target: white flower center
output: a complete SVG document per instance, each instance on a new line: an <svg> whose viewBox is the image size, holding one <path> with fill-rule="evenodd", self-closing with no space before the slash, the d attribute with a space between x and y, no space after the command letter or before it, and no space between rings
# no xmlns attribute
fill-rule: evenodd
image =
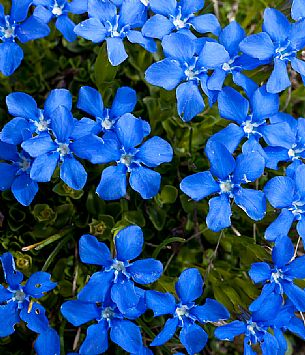
<svg viewBox="0 0 305 355"><path fill-rule="evenodd" d="M290 158L294 158L296 155L296 154L295 150L291 148L291 149L288 150L288 155Z"/></svg>
<svg viewBox="0 0 305 355"><path fill-rule="evenodd" d="M255 125L250 121L248 121L250 120L246 121L243 127L243 129L246 134L250 134L253 133Z"/></svg>
<svg viewBox="0 0 305 355"><path fill-rule="evenodd" d="M19 163L20 169L25 172L26 171L30 168L31 164L29 160L22 156L21 159L21 161Z"/></svg>
<svg viewBox="0 0 305 355"><path fill-rule="evenodd" d="M12 37L14 36L14 32L13 28L9 27L10 28L4 29L3 33L5 38L7 38L7 39Z"/></svg>
<svg viewBox="0 0 305 355"><path fill-rule="evenodd" d="M271 278L275 283L279 283L280 280L283 279L283 274L281 270L277 270L276 272L272 273Z"/></svg>
<svg viewBox="0 0 305 355"><path fill-rule="evenodd" d="M112 308L110 307L105 308L102 312L102 318L105 319L109 320L113 317L114 313Z"/></svg>
<svg viewBox="0 0 305 355"><path fill-rule="evenodd" d="M120 261L115 261L112 266L113 269L118 272L124 272L126 269L124 263Z"/></svg>
<svg viewBox="0 0 305 355"><path fill-rule="evenodd" d="M231 181L227 180L229 181L224 181L220 183L220 188L222 193L227 193L231 192L231 191L233 187L233 183L232 185Z"/></svg>
<svg viewBox="0 0 305 355"><path fill-rule="evenodd" d="M102 127L107 130L111 129L113 125L113 123L109 118L105 118L107 119L102 120Z"/></svg>
<svg viewBox="0 0 305 355"><path fill-rule="evenodd" d="M183 305L180 307L176 308L176 313L179 318L183 318L181 317L186 316L189 314L189 310L188 306L184 305Z"/></svg>
<svg viewBox="0 0 305 355"><path fill-rule="evenodd" d="M130 166L131 162L132 164L133 159L133 155L129 154L122 154L120 159L120 163L121 163L127 166L127 167Z"/></svg>
<svg viewBox="0 0 305 355"><path fill-rule="evenodd" d="M225 71L229 71L231 68L229 63L225 63L222 65L222 69Z"/></svg>
<svg viewBox="0 0 305 355"><path fill-rule="evenodd" d="M143 5L148 6L149 4L149 0L140 0Z"/></svg>
<svg viewBox="0 0 305 355"><path fill-rule="evenodd" d="M14 295L14 299L19 302L23 302L25 300L26 296L24 292L20 290L16 291Z"/></svg>
<svg viewBox="0 0 305 355"><path fill-rule="evenodd" d="M62 7L60 7L56 2L52 10L52 14L56 16L61 16L63 13Z"/></svg>
<svg viewBox="0 0 305 355"><path fill-rule="evenodd" d="M173 21L173 23L176 28L176 29L180 29L185 28L185 21L181 20L180 16L178 17L176 17Z"/></svg>
<svg viewBox="0 0 305 355"><path fill-rule="evenodd" d="M69 144L63 143L59 143L58 145L57 152L60 153L60 156L64 156L70 153L70 151Z"/></svg>

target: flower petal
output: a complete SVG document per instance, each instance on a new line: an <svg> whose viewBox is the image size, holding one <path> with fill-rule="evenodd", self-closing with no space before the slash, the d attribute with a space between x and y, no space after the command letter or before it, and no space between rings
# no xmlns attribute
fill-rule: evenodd
<svg viewBox="0 0 305 355"><path fill-rule="evenodd" d="M25 293L33 297L34 298L39 298L43 297L45 293L55 288L57 284L51 281L51 276L49 273L40 271L41 272L36 272L30 276L25 285L24 289Z"/></svg>
<svg viewBox="0 0 305 355"><path fill-rule="evenodd" d="M82 289L79 293L77 297L80 301L88 302L92 303L96 302L100 303L105 302L106 296L108 297L112 284L113 286L114 275L114 271L112 270L108 272L103 271L94 273L90 278L88 282Z"/></svg>
<svg viewBox="0 0 305 355"><path fill-rule="evenodd" d="M66 301L61 307L61 312L66 319L75 326L79 326L83 324L98 318L100 317L100 312L98 308L95 303L84 302L77 300L72 300L70 301Z"/></svg>
<svg viewBox="0 0 305 355"><path fill-rule="evenodd" d="M127 269L128 271L131 275L133 280L138 283L141 284L149 284L154 282L160 278L162 274L163 270L163 266L161 262L157 260L150 258L149 259L145 259L136 261L131 264Z"/></svg>
<svg viewBox="0 0 305 355"><path fill-rule="evenodd" d="M159 292L157 291L149 290L147 291L146 292L146 300L147 308L151 309L154 313L155 317L167 314L174 314L176 306L176 302L174 297L172 294Z"/></svg>
<svg viewBox="0 0 305 355"><path fill-rule="evenodd" d="M270 203L274 208L281 208L290 207L294 199L295 187L295 182L291 178L283 176L277 176L268 181L264 188L264 193L265 191L266 196Z"/></svg>
<svg viewBox="0 0 305 355"><path fill-rule="evenodd" d="M122 348L126 351L132 353L137 353L143 346L140 328L129 320L113 320L111 328L110 335L111 340Z"/></svg>
<svg viewBox="0 0 305 355"><path fill-rule="evenodd" d="M135 225L133 225L120 230L115 237L116 255L117 259L121 261L125 261L132 260L136 258L141 254L143 246L144 240L143 233L140 227Z"/></svg>
<svg viewBox="0 0 305 355"><path fill-rule="evenodd" d="M101 180L96 190L97 194L104 200L114 200L122 198L126 195L126 168L122 163L117 166L111 166L104 169L102 175Z"/></svg>
<svg viewBox="0 0 305 355"><path fill-rule="evenodd" d="M203 280L199 270L194 268L190 268L183 271L180 276L175 286L177 294L183 304L192 302L201 296L203 291Z"/></svg>
<svg viewBox="0 0 305 355"><path fill-rule="evenodd" d="M181 342L184 346L189 354L193 355L200 352L205 346L207 342L208 338L208 334L198 325L194 323L195 324L185 324L180 332L180 333L179 337Z"/></svg>
<svg viewBox="0 0 305 355"><path fill-rule="evenodd" d="M106 352L108 348L108 325L106 321L102 321L97 324L94 324L88 327L87 332L87 334L85 339L79 350L80 354L87 355L100 354Z"/></svg>
<svg viewBox="0 0 305 355"><path fill-rule="evenodd" d="M178 324L178 319L176 316L175 318L171 318L167 320L162 330L154 339L150 345L153 346L158 346L162 345L171 339L174 335L176 331Z"/></svg>
<svg viewBox="0 0 305 355"><path fill-rule="evenodd" d="M140 194L143 199L150 199L154 197L158 192L160 188L161 180L161 175L157 172L141 166L133 168L130 175L130 185L132 189L136 191Z"/></svg>
<svg viewBox="0 0 305 355"><path fill-rule="evenodd" d="M222 195L213 198L209 200L209 212L206 219L206 222L209 229L215 232L218 232L225 228L229 227L231 224L230 218L232 214L230 203L228 196L224 194L220 194Z"/></svg>
<svg viewBox="0 0 305 355"><path fill-rule="evenodd" d="M106 267L111 263L112 259L110 251L108 247L103 243L98 241L96 237L88 234L81 236L79 243L79 252L80 258L83 263L103 266Z"/></svg>
<svg viewBox="0 0 305 355"><path fill-rule="evenodd" d="M228 311L222 304L217 301L213 299L207 298L204 305L195 307L190 310L190 313L197 318L199 322L203 323L210 322L217 322L221 320L225 320L229 318L230 316L229 312Z"/></svg>

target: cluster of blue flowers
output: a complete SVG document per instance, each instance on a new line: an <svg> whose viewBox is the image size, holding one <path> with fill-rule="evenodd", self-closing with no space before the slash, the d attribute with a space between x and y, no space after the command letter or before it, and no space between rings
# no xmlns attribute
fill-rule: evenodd
<svg viewBox="0 0 305 355"><path fill-rule="evenodd" d="M254 283L263 285L260 296L232 322L226 322L231 317L224 306L212 299L207 299L203 306L195 302L203 293L203 280L198 270L191 268L183 271L176 284L177 299L171 294L139 287L157 282L163 271L162 263L154 259L134 260L141 253L144 241L141 229L135 225L125 228L114 237L115 255L111 255L109 248L91 235L83 235L78 243L81 262L100 266L74 300L66 301L60 309L65 318L76 327L94 321L87 329L87 336L79 351L83 355L97 355L108 350L108 334L112 341L131 354L152 354L147 344L143 344L140 327L134 322L149 308L156 317L170 315L163 329L149 345L158 346L170 341L179 327L179 337L188 354L197 354L207 343L208 335L199 324L222 322L215 332L217 338L231 341L238 335L244 335L244 354L256 354L251 345L260 345L263 354L284 354L287 349L284 333L289 330L305 340L305 325L296 313L305 311L305 291L294 282L305 277L305 256L299 257L288 234L293 223L297 222L296 230L305 243L305 118L296 119L280 111L279 94L291 85L287 69L291 68L305 78L305 62L297 56L305 46L305 2L293 0L291 15L292 23L279 11L269 8L264 12L263 32L248 36L235 20L222 29L215 16L211 14L194 15L204 8L204 0L94 0L84 1L48 0L12 1L11 15L6 17L0 6L0 71L9 76L20 64L23 54L15 39L24 42L45 36L50 32L47 23L56 17L56 26L70 42L78 35L97 44L106 41L109 60L112 65L119 65L128 57L123 43L125 38L151 52L156 51L156 39L160 40L165 58L151 65L144 74L148 83L170 90L176 89L178 115L187 123L205 108L204 93L210 106L217 102L220 116L232 123L209 138L204 151L211 165L209 170L185 177L180 183L180 189L194 201L199 201L211 195L206 223L210 230L217 232L231 226L232 204L236 204L254 221L262 220L266 213L266 200L281 213L265 231L265 239L274 243L272 251L273 264L262 262L252 264L249 274ZM80 190L86 185L87 173L80 159L96 164L112 164L103 170L97 193L104 200L120 199L127 194L127 176L131 187L145 199L153 198L159 191L162 176L152 168L172 160L173 151L169 143L159 137L147 138L150 133L150 124L132 114L137 101L135 90L127 87L118 88L111 108L105 108L100 92L87 86L80 88L77 108L90 116L77 120L72 113L72 96L68 90L57 89L50 92L41 110L32 97L24 93L15 92L7 96L8 111L14 118L3 127L0 138L0 190L11 190L18 201L26 206L32 202L38 190L38 182L49 182L58 167L60 179L73 189ZM1 258L8 288L0 287L0 336L10 335L21 318L37 334L36 351L40 354L59 355L59 338L49 325L43 307L33 301L55 287L48 274L41 272L33 274L24 286L22 274L16 270L11 254L5 253ZM263 65L272 65L272 72L265 84L259 86L243 73ZM285 163L286 175L269 179L262 192L252 185L269 169L276 170ZM69 12L76 14L88 13L89 18L76 25L67 17ZM229 74L233 82L244 91L245 95L224 84ZM33 15L26 19L30 5L36 6ZM198 37L211 32L215 37Z"/></svg>

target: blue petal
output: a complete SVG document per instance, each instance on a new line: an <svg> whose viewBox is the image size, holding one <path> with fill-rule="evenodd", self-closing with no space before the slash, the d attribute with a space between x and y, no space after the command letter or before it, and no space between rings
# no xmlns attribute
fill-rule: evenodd
<svg viewBox="0 0 305 355"><path fill-rule="evenodd" d="M117 135L119 140L126 151L131 148L135 147L142 142L145 135L143 128L142 120L136 118L130 114L124 114L117 122L115 131Z"/></svg>
<svg viewBox="0 0 305 355"><path fill-rule="evenodd" d="M69 12L73 13L74 14L82 14L88 11L88 2L83 0L72 0L68 5L67 3Z"/></svg>
<svg viewBox="0 0 305 355"><path fill-rule="evenodd" d="M122 39L117 37L112 37L114 38L108 38L106 39L108 56L110 62L113 66L117 66L123 62L128 58L128 56L125 49L124 44Z"/></svg>
<svg viewBox="0 0 305 355"><path fill-rule="evenodd" d="M75 23L66 15L62 15L58 17L55 23L56 27L61 33L67 41L72 42L76 40L77 36L75 32L74 33Z"/></svg>
<svg viewBox="0 0 305 355"><path fill-rule="evenodd" d="M50 93L47 98L44 105L44 114L46 117L50 117L53 112L60 106L63 106L70 110L72 109L72 96L69 90L65 89L55 89L50 92Z"/></svg>
<svg viewBox="0 0 305 355"><path fill-rule="evenodd" d="M293 69L294 70L302 76L304 76L305 74L305 62L302 60L296 58L292 58L291 63L291 65Z"/></svg>
<svg viewBox="0 0 305 355"><path fill-rule="evenodd" d="M11 20L18 22L21 22L25 20L27 16L29 8L32 2L31 0L12 0L11 3L12 3L11 7L11 11L10 16Z"/></svg>
<svg viewBox="0 0 305 355"><path fill-rule="evenodd" d="M204 0L181 0L178 4L182 7L181 11L184 16L190 15L197 12L202 9L203 9L204 5Z"/></svg>
<svg viewBox="0 0 305 355"><path fill-rule="evenodd" d="M53 355L60 354L60 340L59 336L55 330L49 327L46 331L40 334L39 335L36 341L34 346L35 350L37 353L37 355Z"/></svg>
<svg viewBox="0 0 305 355"><path fill-rule="evenodd" d="M225 87L221 92L218 97L218 106L220 114L222 117L227 119L232 120L237 123L240 124L246 120L248 115L249 107L249 102L239 93L234 89L229 87Z"/></svg>
<svg viewBox="0 0 305 355"><path fill-rule="evenodd" d="M15 71L20 65L23 58L23 51L21 47L17 44L13 42L8 42L4 43L0 43L0 70L5 76L9 76L15 72Z"/></svg>
<svg viewBox="0 0 305 355"><path fill-rule="evenodd" d="M20 321L18 313L17 304L14 302L10 302L6 305L0 305L0 337L6 337L10 335L15 332L14 325Z"/></svg>
<svg viewBox="0 0 305 355"><path fill-rule="evenodd" d="M51 276L48 272L36 272L30 276L25 285L24 289L25 293L33 297L34 298L39 298L43 297L45 293L55 288L57 284L51 281Z"/></svg>
<svg viewBox="0 0 305 355"><path fill-rule="evenodd" d="M195 307L190 310L190 314L196 317L198 321L202 323L211 322L220 322L218 321L229 319L230 315L227 309L221 304L217 301L213 299L207 298L204 305Z"/></svg>
<svg viewBox="0 0 305 355"><path fill-rule="evenodd" d="M22 281L23 279L23 275L20 271L16 270L14 259L11 253L7 252L3 254L2 254L0 258L1 260L3 270L5 279L7 283L10 287L13 290L17 290L19 289L19 285Z"/></svg>
<svg viewBox="0 0 305 355"><path fill-rule="evenodd" d="M200 352L205 346L207 342L208 338L208 335L201 327L194 323L195 324L185 324L180 332L180 333L179 337L181 342L184 346L189 354L193 355Z"/></svg>
<svg viewBox="0 0 305 355"><path fill-rule="evenodd" d="M237 320L223 326L216 328L215 333L214 333L217 338L223 340L227 340L232 341L235 337L245 333L247 329L246 324L243 322Z"/></svg>
<svg viewBox="0 0 305 355"><path fill-rule="evenodd" d="M182 64L189 63L192 59L195 53L195 47L193 41L190 41L190 38L186 35L179 33L174 33L165 37L162 41L162 45L164 52L165 56L176 60Z"/></svg>
<svg viewBox="0 0 305 355"><path fill-rule="evenodd" d="M264 301L259 308L252 313L252 320L255 322L268 322L270 325L270 320L275 318L278 315L280 307L281 307L283 302L282 295L281 295L274 293L266 293L266 297ZM274 287L274 284L268 284L264 286L264 289L268 287Z"/></svg>
<svg viewBox="0 0 305 355"><path fill-rule="evenodd" d="M108 326L107 322L104 320L96 324L94 324L88 327L87 331L87 335L83 343L80 348L80 354L87 355L100 354L106 352L108 348Z"/></svg>
<svg viewBox="0 0 305 355"><path fill-rule="evenodd" d="M161 182L161 175L157 172L147 168L141 166L133 168L131 172L129 181L131 188L139 193L143 199L150 199L157 195L159 191Z"/></svg>
<svg viewBox="0 0 305 355"><path fill-rule="evenodd" d="M34 16L30 16L21 24L16 28L16 34L20 42L24 43L29 41L32 40L39 39L48 36L50 32L50 29L47 24L46 24L39 19Z"/></svg>
<svg viewBox="0 0 305 355"><path fill-rule="evenodd" d="M194 268L190 268L183 271L180 276L175 286L177 295L184 304L192 302L201 296L203 291L203 280L199 270Z"/></svg>
<svg viewBox="0 0 305 355"><path fill-rule="evenodd" d="M304 279L305 277L305 256L301 256L294 259L285 270L285 275L289 275L290 277L300 279Z"/></svg>
<svg viewBox="0 0 305 355"><path fill-rule="evenodd" d="M17 150L17 146L0 141L0 158L1 160L5 160L18 161L19 157L18 151Z"/></svg>
<svg viewBox="0 0 305 355"><path fill-rule="evenodd" d="M30 173L30 177L35 181L40 182L49 182L51 179L58 162L59 158L59 153L52 153L48 154L45 154L41 155L35 159L32 165Z"/></svg>
<svg viewBox="0 0 305 355"><path fill-rule="evenodd" d="M142 3L141 1L126 0L122 2L122 5L120 9L119 18L119 26L129 26L132 28L138 27L142 27L142 26L147 18L146 13L146 8Z"/></svg>
<svg viewBox="0 0 305 355"><path fill-rule="evenodd" d="M150 2L150 6L153 12L155 13L165 15L163 16L175 15L176 5L177 5L176 0L166 0L168 1L160 0L151 0Z"/></svg>
<svg viewBox="0 0 305 355"><path fill-rule="evenodd" d="M137 97L136 92L132 88L126 87L122 87L117 90L117 91L111 107L110 114L113 117L119 117L127 113L131 113L134 109L136 105L137 101Z"/></svg>
<svg viewBox="0 0 305 355"><path fill-rule="evenodd" d="M264 188L264 193L265 191L266 196L270 203L274 208L283 208L291 206L294 199L295 187L295 182L291 178L282 176L277 176L268 181Z"/></svg>
<svg viewBox="0 0 305 355"><path fill-rule="evenodd" d="M128 37L129 42L138 44L142 46L143 48L152 53L154 53L157 51L157 47L155 42L153 39L145 37L143 35L140 31L130 30L129 30L127 34L127 39Z"/></svg>
<svg viewBox="0 0 305 355"><path fill-rule="evenodd" d="M100 312L98 308L95 303L90 303L84 302L77 300L71 300L73 301L68 301L64 303L61 307L61 312L66 319L75 326L79 326L83 324L98 318L100 317Z"/></svg>
<svg viewBox="0 0 305 355"><path fill-rule="evenodd" d="M289 262L292 258L294 254L294 247L292 242L289 237L285 236L283 237L277 238L275 245L272 250L272 258L275 265L279 268L280 268L289 263Z"/></svg>
<svg viewBox="0 0 305 355"><path fill-rule="evenodd" d="M270 279L271 275L271 269L269 265L267 263L263 262L252 263L250 270L249 271L249 275L254 282L255 283L261 283L266 281Z"/></svg>
<svg viewBox="0 0 305 355"><path fill-rule="evenodd" d="M268 92L273 93L278 93L284 90L291 85L287 70L286 62L279 59L275 59L274 62L274 68L271 75L268 80L267 85L266 87Z"/></svg>
<svg viewBox="0 0 305 355"><path fill-rule="evenodd" d="M211 166L211 173L219 178L223 180L228 178L228 176L232 173L235 168L235 160L229 152L224 145L215 141L209 140L206 145L205 152L210 162Z"/></svg>
<svg viewBox="0 0 305 355"><path fill-rule="evenodd" d="M80 139L81 138L91 136L94 132L94 134L98 134L100 131L100 125L95 121L87 117L83 117L83 118L79 120L75 120L75 125L71 136L72 140L76 141ZM71 147L73 143L68 147L72 148Z"/></svg>
<svg viewBox="0 0 305 355"><path fill-rule="evenodd" d="M208 89L211 90L216 90L221 91L222 88L227 75L227 72L225 71L221 68L216 68L213 73L210 77L208 81Z"/></svg>
<svg viewBox="0 0 305 355"><path fill-rule="evenodd" d="M9 300L12 299L13 293L7 289L7 288L1 285L0 286L0 304L2 304L7 303L5 302Z"/></svg>
<svg viewBox="0 0 305 355"><path fill-rule="evenodd" d="M108 272L103 271L94 273L90 278L88 282L82 289L79 293L77 297L79 300L92 303L96 302L103 303L109 295L110 290L113 283L114 277L114 273L112 270Z"/></svg>
<svg viewBox="0 0 305 355"><path fill-rule="evenodd" d="M61 105L61 106L57 107L51 114L51 120L52 129L59 143L65 143L68 141L72 134L74 128L75 122L74 124L74 119L70 110L66 107Z"/></svg>
<svg viewBox="0 0 305 355"><path fill-rule="evenodd" d="M115 240L116 251L118 260L123 261L132 260L139 256L142 251L144 240L143 233L140 227L133 225L123 229L116 235Z"/></svg>
<svg viewBox="0 0 305 355"><path fill-rule="evenodd" d="M231 21L230 24L223 28L219 36L219 43L223 45L228 52L229 52L231 56L238 54L239 50L239 44L245 37L245 32L241 26L235 21Z"/></svg>
<svg viewBox="0 0 305 355"><path fill-rule="evenodd" d="M189 176L183 179L180 185L181 190L195 201L199 201L211 194L215 193L220 191L219 186L215 181L210 172L206 170L206 172L197 173Z"/></svg>
<svg viewBox="0 0 305 355"><path fill-rule="evenodd" d="M136 307L140 300L140 296L136 293L135 287L133 282L128 280L129 281L124 281L120 283L116 283L112 285L111 292L111 297L112 301L116 304L121 313L126 313L130 309Z"/></svg>
<svg viewBox="0 0 305 355"><path fill-rule="evenodd" d="M49 325L48 319L45 313L46 313L45 308L36 302L31 305L28 303L23 303L23 307L21 311L20 312L20 317L23 321L27 323L27 327L31 330L37 333L41 333L47 330Z"/></svg>
<svg viewBox="0 0 305 355"><path fill-rule="evenodd" d="M204 101L197 84L192 81L188 81L179 85L176 91L177 105L178 113L184 122L188 122L198 114L202 112L205 106Z"/></svg>
<svg viewBox="0 0 305 355"><path fill-rule="evenodd" d="M234 200L237 205L245 211L248 216L252 219L256 221L263 219L266 213L266 200L265 196L263 192L251 189L246 189L240 188L234 195Z"/></svg>
<svg viewBox="0 0 305 355"><path fill-rule="evenodd" d="M172 32L172 31L175 27L171 21L167 18L162 15L158 14L157 14L153 16L143 25L142 32L144 36L151 38L156 38L162 40L164 36L165 36Z"/></svg>
<svg viewBox="0 0 305 355"><path fill-rule="evenodd" d="M234 123L230 123L228 126L215 134L210 138L213 141L215 141L224 145L231 154L233 154L236 149L244 136L244 130L240 127Z"/></svg>
<svg viewBox="0 0 305 355"><path fill-rule="evenodd" d="M72 156L68 156L64 158L63 162L60 167L60 178L70 187L75 190L81 190L84 186L86 182L87 178L87 174L85 169L82 164L78 161Z"/></svg>
<svg viewBox="0 0 305 355"><path fill-rule="evenodd" d="M79 252L80 258L83 263L96 265L105 266L103 267L109 266L112 260L111 254L109 248L105 244L98 241L96 237L88 234L81 236L79 243Z"/></svg>
<svg viewBox="0 0 305 355"><path fill-rule="evenodd" d="M48 9L41 5L37 5L39 6L36 6L33 12L33 15L38 18L43 22L47 24L51 20L53 16L52 12Z"/></svg>
<svg viewBox="0 0 305 355"><path fill-rule="evenodd" d="M263 32L260 33L251 35L245 38L240 44L240 50L244 53L254 58L256 58L265 61L265 60L269 60L273 57L274 53L275 50L274 45L270 37L267 33Z"/></svg>
<svg viewBox="0 0 305 355"><path fill-rule="evenodd" d="M248 97L251 97L257 88L258 87L256 83L245 75L239 72L235 72L237 71L233 72L233 82L237 85L243 88Z"/></svg>
<svg viewBox="0 0 305 355"><path fill-rule="evenodd" d="M251 102L253 114L253 120L257 121L261 121L261 120L274 115L279 112L279 96L274 94L271 94L266 91L266 86L262 86L256 90L251 98Z"/></svg>
<svg viewBox="0 0 305 355"><path fill-rule="evenodd" d="M30 131L31 125L25 118L19 117L15 117L4 126L1 133L1 137L2 141L11 144L20 144L23 142L25 134ZM30 134L32 136L31 131Z"/></svg>
<svg viewBox="0 0 305 355"><path fill-rule="evenodd" d="M229 61L230 59L229 53L226 50L221 44L213 42L206 42L199 56L198 63L198 65L209 69L214 69Z"/></svg>
<svg viewBox="0 0 305 355"><path fill-rule="evenodd" d="M110 20L114 18L117 14L117 7L112 3L109 1L92 0L88 1L88 14L90 18L96 18L100 20L101 22L105 22Z"/></svg>
<svg viewBox="0 0 305 355"><path fill-rule="evenodd" d="M154 339L150 345L153 346L158 346L162 345L171 339L174 335L176 331L178 324L178 319L176 316L175 318L171 318L167 320L162 330Z"/></svg>
<svg viewBox="0 0 305 355"><path fill-rule="evenodd" d="M153 85L162 87L167 90L172 90L183 80L185 76L184 72L179 63L175 60L167 58L165 59L153 64L146 70L145 74L145 78L147 82Z"/></svg>
<svg viewBox="0 0 305 355"><path fill-rule="evenodd" d="M79 91L79 95L77 104L77 108L78 108L88 113L94 117L102 117L103 115L104 106L101 94L95 89L89 86L82 86Z"/></svg>
<svg viewBox="0 0 305 355"><path fill-rule="evenodd" d="M304 312L305 310L305 291L291 282L286 282L282 284L284 289L285 294L286 294L290 301L294 304L298 311Z"/></svg>
<svg viewBox="0 0 305 355"><path fill-rule="evenodd" d="M262 134L266 142L269 146L278 147L283 147L289 150L292 146L294 144L295 144L296 139L295 135L287 123L283 122L284 123L279 123L263 126L261 127L260 131Z"/></svg>
<svg viewBox="0 0 305 355"><path fill-rule="evenodd" d="M29 154L33 157L37 157L49 152L55 151L57 149L57 145L52 139L49 134L41 134L39 135L34 137L30 139L29 139L22 143L22 148Z"/></svg>
<svg viewBox="0 0 305 355"><path fill-rule="evenodd" d="M206 222L209 229L215 232L218 232L225 228L229 227L231 224L230 218L232 214L230 203L228 196L222 193L219 197L215 197L209 200L209 212L206 219Z"/></svg>
<svg viewBox="0 0 305 355"><path fill-rule="evenodd" d="M139 296L139 301L136 306L128 309L124 314L125 318L132 320L139 318L147 309L147 308L145 300L145 295L146 291L135 286L135 291L138 298Z"/></svg>
<svg viewBox="0 0 305 355"><path fill-rule="evenodd" d="M131 353L135 353L143 347L142 339L141 335L140 328L133 323L127 320L113 320L111 328L110 336L111 340L122 348L126 351Z"/></svg>
<svg viewBox="0 0 305 355"><path fill-rule="evenodd" d="M28 174L24 173L20 175L14 180L14 181L12 185L12 192L19 203L20 203L25 206L29 206L32 202L34 198L38 191L38 184L34 181L32 180Z"/></svg>
<svg viewBox="0 0 305 355"><path fill-rule="evenodd" d="M16 166L10 164L4 163L0 163L0 191L4 191L10 189L16 176L18 169Z"/></svg>
<svg viewBox="0 0 305 355"><path fill-rule="evenodd" d="M149 259L145 259L136 261L131 264L127 269L134 281L140 284L149 284L154 282L161 277L163 270L163 266L161 262L157 260L150 258Z"/></svg>
<svg viewBox="0 0 305 355"><path fill-rule="evenodd" d="M271 223L268 227L265 232L265 238L270 241L275 241L278 237L287 236L295 217L294 216L292 212L285 208L284 208L279 215L276 220Z"/></svg>
<svg viewBox="0 0 305 355"><path fill-rule="evenodd" d="M126 167L122 163L117 166L111 166L104 169L103 171L101 180L96 190L97 194L104 200L114 200L122 198L126 195Z"/></svg>
<svg viewBox="0 0 305 355"><path fill-rule="evenodd" d="M291 130L296 134L298 129L298 124L304 120L300 119L297 120L292 116L286 113L282 112L278 112L277 114L270 117L270 123L272 124L281 123L285 122L286 123L289 125Z"/></svg>
<svg viewBox="0 0 305 355"><path fill-rule="evenodd" d="M167 314L174 314L176 306L175 301L175 299L173 295L169 293L162 293L157 291L149 290L147 291L146 292L146 300L147 308L153 310L154 314L155 317Z"/></svg>
<svg viewBox="0 0 305 355"><path fill-rule="evenodd" d="M258 179L264 172L265 164L265 160L260 154L255 152L245 153L239 155L236 159L236 166L234 172L234 182L238 183L242 183L252 182Z"/></svg>
<svg viewBox="0 0 305 355"><path fill-rule="evenodd" d="M303 217L298 221L297 226L297 231L299 235L303 240L304 242L305 238L305 220Z"/></svg>
<svg viewBox="0 0 305 355"><path fill-rule="evenodd" d="M265 157L266 163L266 167L277 171L279 162L285 161L289 161L288 151L286 148L276 147L265 147L264 150L266 154L266 159Z"/></svg>
<svg viewBox="0 0 305 355"><path fill-rule="evenodd" d="M216 16L212 14L206 14L202 15L196 16L187 21L194 27L196 31L203 34L208 32L212 33L217 36L219 33L221 29L221 27L218 20Z"/></svg>
<svg viewBox="0 0 305 355"><path fill-rule="evenodd" d="M296 188L301 198L305 197L305 188L304 184L305 174L305 165L303 164L296 169L295 180Z"/></svg>
<svg viewBox="0 0 305 355"><path fill-rule="evenodd" d="M9 94L6 98L6 103L9 113L13 116L27 118L25 119L32 120L39 116L38 108L36 102L30 95L20 92L16 92Z"/></svg>
<svg viewBox="0 0 305 355"><path fill-rule="evenodd" d="M290 331L302 338L304 341L305 339L305 328L304 324L302 320L296 317L293 317L288 324L287 327L289 330Z"/></svg>
<svg viewBox="0 0 305 355"><path fill-rule="evenodd" d="M93 42L94 43L98 43L102 42L105 38L107 32L103 24L96 18L90 18L86 20L85 20L74 27L74 31L76 35L77 35Z"/></svg>
<svg viewBox="0 0 305 355"><path fill-rule="evenodd" d="M295 20L297 21L301 19L301 18L305 18L305 5L303 1L304 0L293 0L292 6L291 9L291 17Z"/></svg>
<svg viewBox="0 0 305 355"><path fill-rule="evenodd" d="M271 38L274 42L280 43L285 41L289 35L290 33L290 29L291 25L285 15L284 15L279 11L275 9L271 8L266 8L264 12L264 17L263 30L268 33Z"/></svg>
<svg viewBox="0 0 305 355"><path fill-rule="evenodd" d="M275 353L279 354L278 350L279 346L279 345L276 338L271 334L268 332L267 331L264 335L263 340L261 343L261 348L264 355L272 355Z"/></svg>

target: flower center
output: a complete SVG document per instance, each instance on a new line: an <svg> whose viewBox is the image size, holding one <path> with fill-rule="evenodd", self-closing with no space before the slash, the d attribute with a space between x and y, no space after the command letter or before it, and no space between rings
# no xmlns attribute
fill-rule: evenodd
<svg viewBox="0 0 305 355"><path fill-rule="evenodd" d="M107 130L111 129L113 126L113 121L111 121L108 117L104 119L101 124L104 129Z"/></svg>
<svg viewBox="0 0 305 355"><path fill-rule="evenodd" d="M127 166L128 167L129 167L133 160L133 155L131 154L122 154L120 159L120 163L121 163Z"/></svg>
<svg viewBox="0 0 305 355"><path fill-rule="evenodd" d="M15 26L10 24L10 20L9 22L10 17L8 16L5 17L5 22L6 22L4 27L1 27L0 25L0 37L3 41L5 40L12 39L16 37L15 34Z"/></svg>
<svg viewBox="0 0 305 355"><path fill-rule="evenodd" d="M177 29L181 29L185 27L185 22L183 19L182 21L179 15L178 17L176 17L173 21L173 23L176 28Z"/></svg>
<svg viewBox="0 0 305 355"><path fill-rule="evenodd" d="M105 308L102 312L102 318L107 320L111 320L109 319L113 318L114 313L112 308L110 307Z"/></svg>
<svg viewBox="0 0 305 355"><path fill-rule="evenodd" d="M59 156L64 156L70 153L70 151L69 144L63 143L59 143L58 145L57 152L61 155Z"/></svg>
<svg viewBox="0 0 305 355"><path fill-rule="evenodd" d="M277 48L275 52L276 52L276 58L280 59L281 60L287 60L291 57L295 55L296 51L292 49L290 41L287 41L287 43L283 45L281 45Z"/></svg>
<svg viewBox="0 0 305 355"><path fill-rule="evenodd" d="M14 299L19 302L23 302L25 300L26 296L26 295L23 291L19 290L17 291L16 291L14 295Z"/></svg>
<svg viewBox="0 0 305 355"><path fill-rule="evenodd" d="M254 125L251 121L247 120L244 125L243 128L243 129L246 134L250 134L253 133L255 125Z"/></svg>
<svg viewBox="0 0 305 355"><path fill-rule="evenodd" d="M120 261L116 260L112 265L112 267L115 271L120 272L125 272L126 269L124 263Z"/></svg>
<svg viewBox="0 0 305 355"><path fill-rule="evenodd" d="M275 273L274 271L271 275L271 279L276 283L280 283L280 280L284 278L284 276L282 270L278 269L278 271L277 269Z"/></svg>
<svg viewBox="0 0 305 355"><path fill-rule="evenodd" d="M30 168L31 164L31 163L28 159L23 156L21 156L21 159L19 163L20 169L25 172Z"/></svg>
<svg viewBox="0 0 305 355"><path fill-rule="evenodd" d="M52 11L52 14L56 16L61 16L63 13L63 8L56 3L55 2L55 6L54 4Z"/></svg>
<svg viewBox="0 0 305 355"><path fill-rule="evenodd" d="M140 0L143 5L148 6L149 4L149 0Z"/></svg>
<svg viewBox="0 0 305 355"><path fill-rule="evenodd" d="M189 312L189 310L188 306L184 305L181 306L176 308L176 312L177 316L181 319L184 316L188 316Z"/></svg>
<svg viewBox="0 0 305 355"><path fill-rule="evenodd" d="M288 209L293 213L294 217L295 216L299 219L300 219L302 214L304 214L304 209L302 207L304 206L304 202L298 201L296 201L292 203L293 207Z"/></svg>
<svg viewBox="0 0 305 355"><path fill-rule="evenodd" d="M228 181L224 181L220 182L220 186L219 184L221 191L221 193L230 193L232 191L233 185L230 180L226 180Z"/></svg>

